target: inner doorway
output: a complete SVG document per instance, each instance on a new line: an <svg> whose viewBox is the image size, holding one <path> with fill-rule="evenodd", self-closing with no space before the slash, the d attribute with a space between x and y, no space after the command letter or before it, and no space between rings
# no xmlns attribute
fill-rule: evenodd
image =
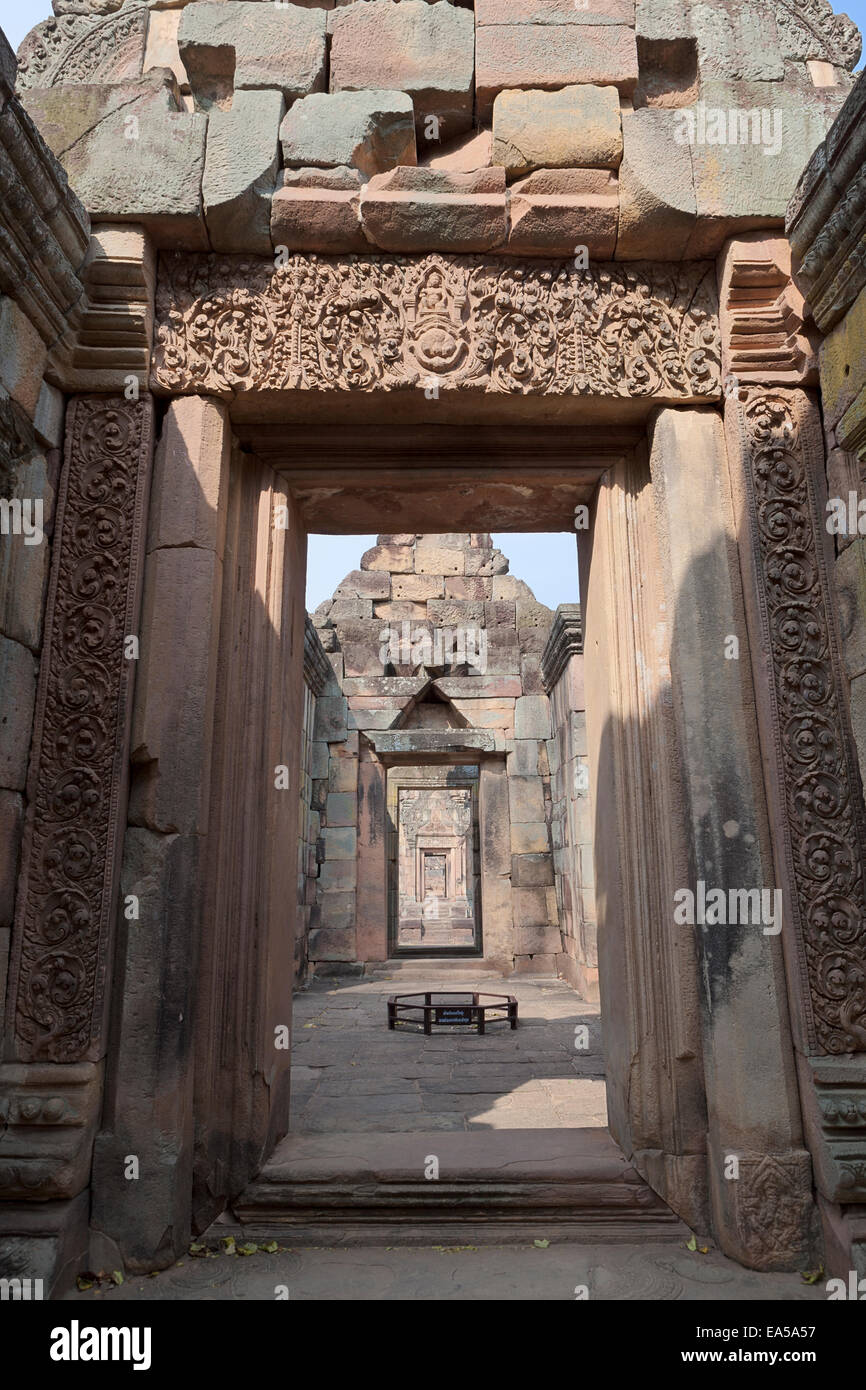
<svg viewBox="0 0 866 1390"><path fill-rule="evenodd" d="M391 952L394 956L477 955L482 954L478 808L478 765L435 766L397 767L388 771L387 830L389 841L389 911Z"/></svg>

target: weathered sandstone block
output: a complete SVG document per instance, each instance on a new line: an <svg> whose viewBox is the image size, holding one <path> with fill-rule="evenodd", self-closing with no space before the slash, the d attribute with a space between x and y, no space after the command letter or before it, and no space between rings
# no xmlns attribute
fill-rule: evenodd
<svg viewBox="0 0 866 1390"><path fill-rule="evenodd" d="M181 110L174 77L161 69L136 82L107 85L77 85L26 90L23 100L44 138L66 170L70 184L95 221L138 222L151 233L157 245L181 249L206 249L208 245L202 208L201 187L205 155L206 116Z"/></svg>
<svg viewBox="0 0 866 1390"><path fill-rule="evenodd" d="M163 10L151 9L148 16L147 40L142 67L143 74L155 68L169 68L174 74L182 91L189 91L189 79L179 53L178 42L178 29L182 13L180 9L171 9Z"/></svg>
<svg viewBox="0 0 866 1390"><path fill-rule="evenodd" d="M524 254L573 255L576 247L585 246L590 259L612 259L616 248L619 206L617 176L607 170L583 169L558 170L538 170L513 185L510 192L510 218L509 249Z"/></svg>
<svg viewBox="0 0 866 1390"><path fill-rule="evenodd" d="M551 727L549 702L546 696L532 695L522 697L516 702L515 715L515 737L519 739L547 739L551 737Z"/></svg>
<svg viewBox="0 0 866 1390"><path fill-rule="evenodd" d="M677 258L683 257L696 220L696 206L690 147L674 138L682 126L681 113L672 110L646 108L622 113L623 159L619 172L619 220L616 259Z"/></svg>
<svg viewBox="0 0 866 1390"><path fill-rule="evenodd" d="M419 140L448 140L471 127L473 111L474 24L472 12L442 0L427 3L423 0L370 0L336 9L328 20L331 36L330 91L390 88L408 93L413 100Z"/></svg>
<svg viewBox="0 0 866 1390"><path fill-rule="evenodd" d="M326 58L325 11L288 4L264 4L257 0L198 0L184 8L178 31L178 47L195 97L203 107L230 100L231 92L247 88L272 88L281 90L288 102L324 87Z"/></svg>
<svg viewBox="0 0 866 1390"><path fill-rule="evenodd" d="M141 630L149 635L143 644L137 673L131 757L141 768L130 793L130 823L161 832L207 833L209 807L209 748L203 745L203 733L211 727L216 683L216 649L222 585L222 563L214 550L188 546L155 550L147 556Z"/></svg>
<svg viewBox="0 0 866 1390"><path fill-rule="evenodd" d="M391 593L391 582L390 575L379 571L358 569L350 572L341 582L334 594L334 599L350 597L373 599L387 599ZM410 595L401 594L394 597L410 597Z"/></svg>
<svg viewBox="0 0 866 1390"><path fill-rule="evenodd" d="M174 398L166 413L155 457L147 540L148 549L194 547L212 549L222 559L225 531L225 493L227 488L230 435L227 410L224 404L207 397L188 396Z"/></svg>
<svg viewBox="0 0 866 1390"><path fill-rule="evenodd" d="M553 857L548 853L517 855L512 856L512 882L517 887L545 887L554 885L554 870Z"/></svg>
<svg viewBox="0 0 866 1390"><path fill-rule="evenodd" d="M395 573L412 573L414 568L414 550L412 546L402 546L381 544L371 548L362 554L361 563L361 568L365 570L384 571Z"/></svg>
<svg viewBox="0 0 866 1390"><path fill-rule="evenodd" d="M475 0L475 17L477 26L494 25L594 25L606 24L635 25L635 0L587 0L585 7L582 0L579 6L572 0Z"/></svg>
<svg viewBox="0 0 866 1390"><path fill-rule="evenodd" d="M266 253L270 251L271 196L278 165L278 133L285 106L282 92L274 90L235 92L231 110L214 109L209 113L205 164L202 188L207 229L212 249L221 252L253 252Z"/></svg>
<svg viewBox="0 0 866 1390"><path fill-rule="evenodd" d="M389 170L398 165L414 165L416 161L414 111L411 98L401 91L371 90L313 94L295 103L286 115L279 130L285 165L289 167L317 167L352 166L368 176Z"/></svg>
<svg viewBox="0 0 866 1390"><path fill-rule="evenodd" d="M395 600L407 600L425 601L443 597L445 584L444 577L424 574L400 574L393 577L390 587L392 595Z"/></svg>
<svg viewBox="0 0 866 1390"><path fill-rule="evenodd" d="M446 577L464 574L464 553L462 549L446 546L438 543L439 537L430 537L419 542L415 551L415 569L417 574L432 574Z"/></svg>
<svg viewBox="0 0 866 1390"><path fill-rule="evenodd" d="M399 168L390 173L375 176L361 193L361 213L364 230L370 241L385 250L400 251L425 250L479 251L491 249L505 241L507 230L505 172L499 167L466 174L449 174L426 168Z"/></svg>
<svg viewBox="0 0 866 1390"><path fill-rule="evenodd" d="M697 222L685 251L689 258L716 254L725 238L733 233L782 221L805 164L822 141L845 96L841 89L799 90L773 82L741 82L703 81L700 100L688 131L695 190Z"/></svg>
<svg viewBox="0 0 866 1390"><path fill-rule="evenodd" d="M820 369L823 413L826 425L835 426L854 401L859 387L866 379L866 288L860 293L846 316L831 332L822 343L820 349Z"/></svg>
<svg viewBox="0 0 866 1390"><path fill-rule="evenodd" d="M576 25L570 24L533 26L514 24L495 24L478 27L476 35L476 102L478 118L483 121L488 119L496 96L505 89L518 88L554 89L577 83L612 85L628 95L638 80L637 48L633 29L621 24Z"/></svg>
<svg viewBox="0 0 866 1390"><path fill-rule="evenodd" d="M360 194L362 179L358 169L342 166L327 170L311 168L283 171L283 187L278 187L271 201L271 239L274 247L284 246L291 250L305 250L337 253L367 250L369 244L362 231L360 217Z"/></svg>
<svg viewBox="0 0 866 1390"><path fill-rule="evenodd" d="M14 300L5 296L0 299L0 384L32 419L38 402L48 349L36 329Z"/></svg>
<svg viewBox="0 0 866 1390"><path fill-rule="evenodd" d="M424 166L450 173L467 173L491 166L492 160L493 137L491 131L483 130L476 133L468 135L453 143L450 147L440 151L436 145L430 146L422 162Z"/></svg>
<svg viewBox="0 0 866 1390"><path fill-rule="evenodd" d="M493 105L493 163L504 167L509 178L540 168L618 167L622 157L622 135L618 92L613 86L572 85L553 92L532 90L500 92Z"/></svg>

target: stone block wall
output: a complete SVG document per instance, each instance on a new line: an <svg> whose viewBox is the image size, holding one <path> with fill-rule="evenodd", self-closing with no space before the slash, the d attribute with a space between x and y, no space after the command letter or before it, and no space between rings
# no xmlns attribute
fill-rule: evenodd
<svg viewBox="0 0 866 1390"><path fill-rule="evenodd" d="M499 764L505 773L505 800L492 833L505 857L495 876L485 875L484 825L481 829L483 949L519 969L555 973L562 946L554 878L548 750L552 736L550 704L542 679L541 660L553 615L509 569L507 557L493 547L489 534L383 534L312 618L334 672L316 703L313 754L320 777L311 777L311 808L321 828L321 856L315 901L309 917L309 961L320 970L354 970L365 960L385 958L387 905L381 867L372 874L378 885L367 883L370 845L386 832L384 786L387 768L407 762ZM497 804L490 779L482 778L481 806Z"/></svg>
<svg viewBox="0 0 866 1390"><path fill-rule="evenodd" d="M715 254L731 233L781 221L796 179L847 95L860 46L856 28L821 0L804 8L774 0L758 9L735 0L712 6L693 0L593 0L584 7L565 0L476 0L475 6L444 0L353 0L343 3L265 5L259 0L192 0L164 9L131 2L108 14L97 0L82 0L73 12L39 23L20 47L19 87L25 103L94 218L141 223L159 245L269 255L278 248L340 252L435 250L574 256L577 246L594 259L677 259Z"/></svg>
<svg viewBox="0 0 866 1390"><path fill-rule="evenodd" d="M0 688L3 713L0 723L0 1022L2 1026L16 881L27 800L27 775L35 710L65 413L65 396L50 379L52 355L76 324L84 292L81 271L88 245L89 217L69 187L65 175L15 95L16 59L0 30L0 239Z"/></svg>
<svg viewBox="0 0 866 1390"><path fill-rule="evenodd" d="M549 691L553 736L546 746L552 798L551 816L556 895L562 934L561 972L584 999L598 1000L598 976L593 849L593 825L590 805L588 755L583 668L583 642L580 606L563 605L558 607L543 658L544 679Z"/></svg>

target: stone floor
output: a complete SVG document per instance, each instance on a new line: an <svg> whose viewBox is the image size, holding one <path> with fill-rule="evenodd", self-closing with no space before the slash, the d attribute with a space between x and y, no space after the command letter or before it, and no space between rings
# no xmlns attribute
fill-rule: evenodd
<svg viewBox="0 0 866 1390"><path fill-rule="evenodd" d="M428 968L383 972L380 978L318 980L294 998L291 1130L308 1133L600 1127L607 1124L599 1006L585 1003L562 981L552 978L508 978L462 971L443 974L432 962ZM464 1029L424 1034L387 1028L386 1000L390 995L425 988L511 993L519 1000L519 1025L515 1031L500 1023L481 1037ZM587 1046L575 1049L576 1030L585 1026Z"/></svg>
<svg viewBox="0 0 866 1390"><path fill-rule="evenodd" d="M690 1253L682 1242L645 1245L581 1245L553 1240L549 1245L422 1247L279 1248L275 1253L187 1258L155 1276L131 1277L121 1286L68 1294L74 1301L205 1300L274 1300L277 1296L295 1301L329 1300L392 1301L574 1300L583 1296L595 1301L638 1300L752 1301L757 1299L822 1301L827 1297L823 1279L810 1287L798 1274L760 1274L743 1269L715 1251ZM553 1233L539 1230L540 1241Z"/></svg>

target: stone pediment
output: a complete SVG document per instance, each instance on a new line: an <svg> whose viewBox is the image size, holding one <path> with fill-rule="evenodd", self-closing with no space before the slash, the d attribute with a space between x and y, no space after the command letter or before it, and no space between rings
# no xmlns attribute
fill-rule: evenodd
<svg viewBox="0 0 866 1390"><path fill-rule="evenodd" d="M163 255L160 264L152 387L158 392L200 392L224 396L268 390L383 391L416 386L433 396L440 389L486 393L563 396L652 397L680 402L717 400L720 393L720 347L714 266L706 262L599 264L581 271L570 261L505 262L474 255L327 258L297 253L278 266L267 258L178 253Z"/></svg>

